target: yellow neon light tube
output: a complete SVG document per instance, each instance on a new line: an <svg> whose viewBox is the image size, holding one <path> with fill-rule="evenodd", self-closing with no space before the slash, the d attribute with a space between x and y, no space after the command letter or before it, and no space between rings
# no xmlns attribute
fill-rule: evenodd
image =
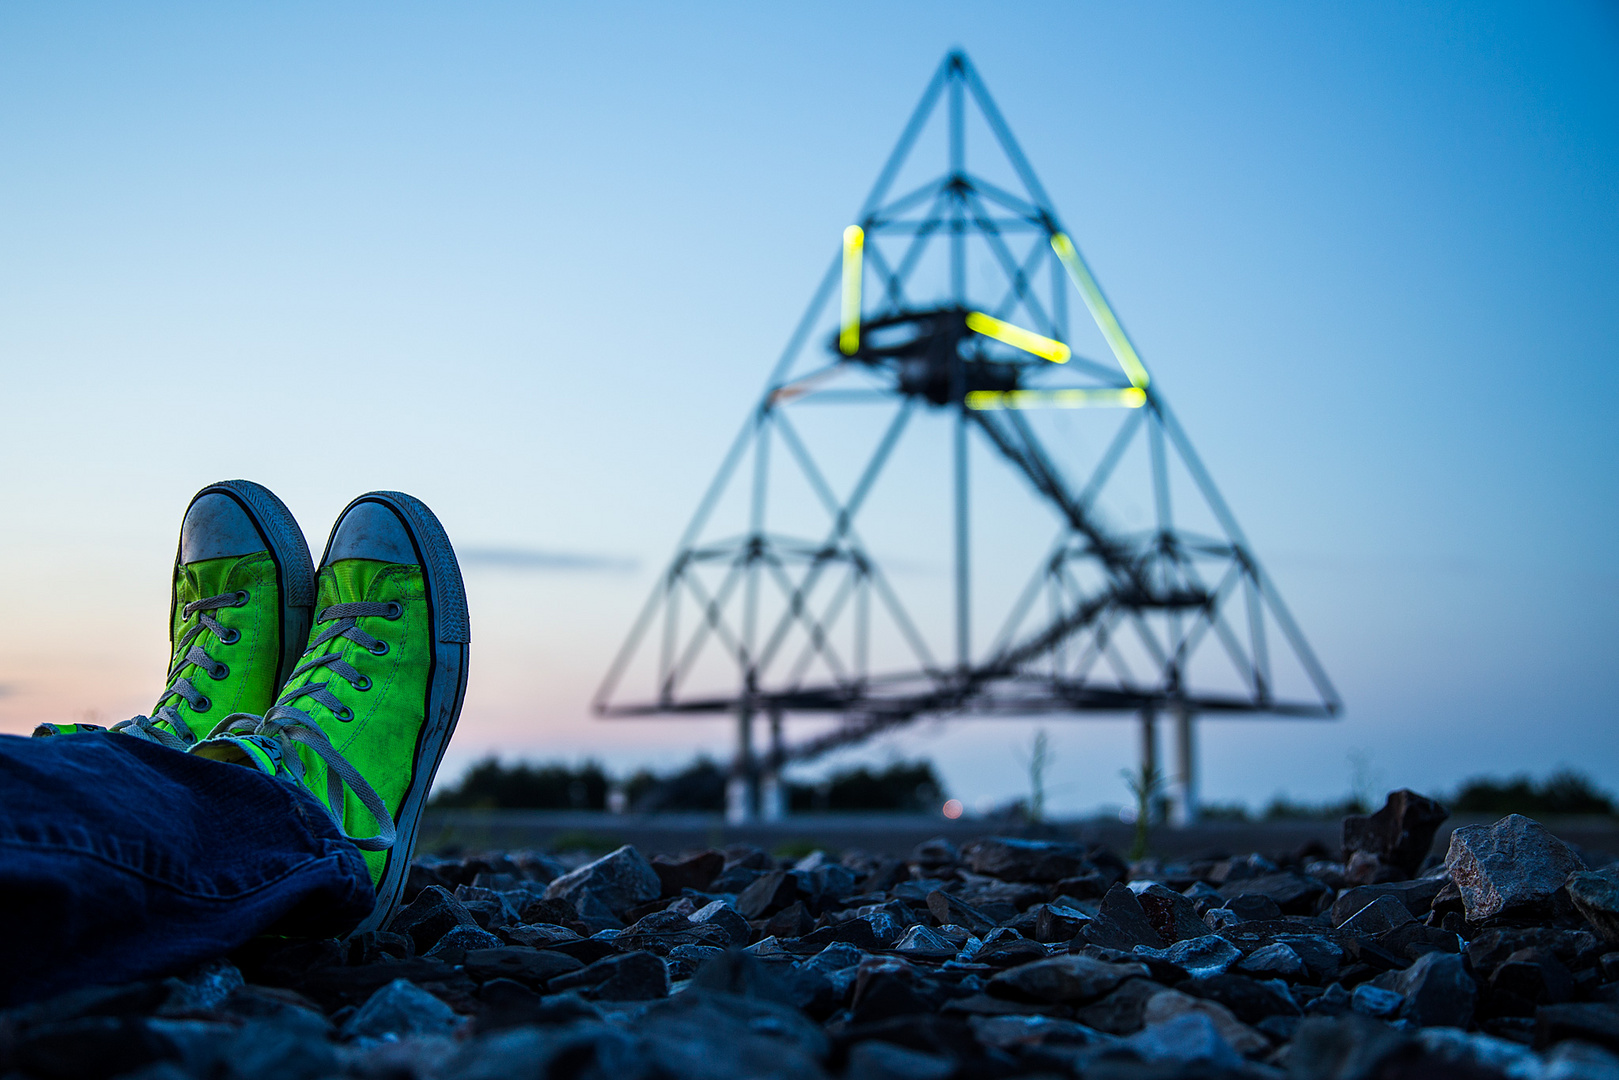
<svg viewBox="0 0 1619 1080"><path fill-rule="evenodd" d="M1082 296L1094 320L1103 334L1125 373L1135 388L1145 388L1149 383L1149 376L1134 347L1106 301L1097 283L1069 237L1065 233L1056 232L1049 242Z"/></svg>
<svg viewBox="0 0 1619 1080"><path fill-rule="evenodd" d="M965 320L968 329L1054 363L1065 363L1071 358L1071 349L1065 344L977 311L968 313Z"/></svg>
<svg viewBox="0 0 1619 1080"><path fill-rule="evenodd" d="M861 309L861 288L863 272L863 231L858 225L849 225L843 233L842 298L841 328L838 341L840 351L845 355L852 355L858 351L859 344Z"/></svg>
<svg viewBox="0 0 1619 1080"><path fill-rule="evenodd" d="M1017 409L1051 407L1058 408L1107 407L1139 408L1146 403L1147 396L1144 390L1138 387L1120 388L989 391L972 391L965 394L964 403L968 409L979 410Z"/></svg>

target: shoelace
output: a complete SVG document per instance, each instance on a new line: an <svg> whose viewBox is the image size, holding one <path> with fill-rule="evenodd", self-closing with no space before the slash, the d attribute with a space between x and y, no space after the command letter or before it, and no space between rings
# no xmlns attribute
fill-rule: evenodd
<svg viewBox="0 0 1619 1080"><path fill-rule="evenodd" d="M304 696L329 709L341 721L351 720L355 714L327 689L329 681L307 683L291 688L262 719L247 713L229 717L214 734L259 736L277 741L286 767L300 783L303 779L303 769L294 744L301 744L314 751L327 766L326 809L343 836L362 850L388 850L396 842L396 826L381 797L335 747L311 716L291 704ZM334 622L309 642L305 660L293 671L289 681L322 667L362 691L372 684L336 652L309 655L328 642L341 638L350 640L378 656L386 654L389 645L358 627L357 619L371 617L397 619L403 612L397 603L359 602L332 605L317 612L315 623ZM342 820L343 786L353 791L378 824L377 836L358 838L348 833Z"/></svg>
<svg viewBox="0 0 1619 1080"><path fill-rule="evenodd" d="M169 671L169 685L159 699L159 706L150 717L137 716L113 725L110 730L136 736L172 749L184 751L197 740L175 705L162 703L173 697L180 697L198 712L206 711L212 701L186 677L180 677L179 673L191 664L205 670L212 679L221 680L229 674L228 665L211 657L196 640L206 629L223 644L232 644L240 639L240 632L223 626L209 613L216 610L243 606L251 599L246 591L233 591L189 603L182 607L182 619L188 619L199 614L199 620L183 634L176 645L176 652L181 654ZM173 731L157 726L165 723L172 727Z"/></svg>

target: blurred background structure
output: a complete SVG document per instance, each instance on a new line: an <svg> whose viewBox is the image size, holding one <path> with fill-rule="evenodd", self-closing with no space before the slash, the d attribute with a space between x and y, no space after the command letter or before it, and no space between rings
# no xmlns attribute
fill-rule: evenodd
<svg viewBox="0 0 1619 1080"><path fill-rule="evenodd" d="M976 71L960 51L948 54L933 76L807 310L597 694L597 710L608 717L734 714L738 728L727 814L734 822L779 818L787 808L780 771L927 716L1137 715L1140 776L1158 776L1157 717L1172 717L1174 759L1167 788L1175 822L1190 824L1199 807L1194 722L1199 715L1332 716L1341 706L1336 692L1140 357ZM867 505L883 503L882 473L913 420L938 412L949 426L947 472L952 560L947 641L917 623L861 537ZM1056 532L1015 597L975 589L971 547L973 439L994 459L980 483L1019 484L1051 514L1044 533ZM870 450L841 491L829 482L816 450L799 432L805 412L832 406L880 412ZM1100 453L1078 462L1073 441L1036 428L1041 410L1084 408L1106 434ZM1123 532L1107 519L1109 488L1135 479L1155 510L1150 528ZM790 745L783 734L787 717L804 713L836 716L836 727ZM1071 301L1084 306L1103 350L1082 355L1068 315ZM975 611L982 603L1000 624L992 639L975 647ZM901 552L946 546L916 529ZM847 448L855 424L831 421L834 441ZM755 718L768 720L769 746L755 752ZM795 534L808 500L824 515ZM641 659L640 699L626 691L636 659ZM919 146L939 152L934 167Z"/></svg>
<svg viewBox="0 0 1619 1080"><path fill-rule="evenodd" d="M779 5L288 3L237 6L154 0L140 5L0 4L0 641L0 733L93 714L104 722L150 710L164 674L168 575L180 513L199 486L242 475L274 488L319 548L334 517L357 491L402 488L433 506L463 555L475 641L466 709L442 775L451 788L477 761L598 763L609 778L673 774L704 752L725 772L736 716L597 720L591 697L728 448L905 117L947 50L968 51L1143 357L1348 706L1333 724L1241 716L1198 726L1205 806L1319 805L1352 790L1454 792L1468 777L1584 771L1599 791L1619 790L1619 711L1613 685L1619 503L1619 15L1600 2L1342 5L910 2ZM846 771L924 760L970 819L1030 796L1030 744L1043 725L1051 744L1042 805L1050 817L1129 812L1139 732L1130 724L969 715L911 722L788 770L788 782L815 790ZM859 537L946 670L956 662L950 409L918 405L859 520ZM973 423L970 428L973 659L984 655L1058 532L1050 510ZM834 491L849 493L894 405L819 405L812 394L784 410ZM1132 409L1020 411L1048 447L1096 462ZM1141 537L1156 529L1150 476L1132 459L1108 486L1109 536ZM824 540L822 506L808 488L772 490L782 532ZM1017 179L970 107L966 150L989 183L1016 192ZM1070 292L1073 350L1117 369ZM809 740L838 726L805 713L789 734ZM1002 272L983 247L967 266L970 283ZM875 266L866 266L868 321L885 302ZM935 131L918 143L915 161L948 161ZM1180 503L1175 528L1222 536ZM804 354L831 361L828 322ZM791 451L773 434L771 461L791 468Z"/></svg>

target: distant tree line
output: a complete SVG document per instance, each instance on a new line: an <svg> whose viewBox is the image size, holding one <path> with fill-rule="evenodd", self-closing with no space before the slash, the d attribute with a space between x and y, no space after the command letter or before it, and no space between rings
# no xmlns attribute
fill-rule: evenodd
<svg viewBox="0 0 1619 1080"><path fill-rule="evenodd" d="M458 782L435 793L430 806L445 809L605 810L613 782L601 765L591 761L575 767L560 763L533 764L518 762L508 765L493 756L473 764ZM818 783L787 783L786 799L791 812L936 812L945 800L945 790L930 761L899 762L875 769L862 765L835 771ZM724 810L728 772L708 757L699 757L681 770L661 775L643 768L624 779L621 785L627 807L636 812L716 812Z"/></svg>
<svg viewBox="0 0 1619 1080"><path fill-rule="evenodd" d="M492 756L471 766L458 782L435 792L431 806L449 809L605 810L614 780L599 763L504 763ZM897 761L880 768L861 765L834 771L817 783L788 782L785 797L791 812L937 812L946 797L944 786L930 761ZM1468 779L1443 803L1454 812L1502 815L1516 812L1530 816L1616 815L1615 799L1578 770L1562 769L1537 782L1527 774L1503 778L1481 776ZM628 809L638 812L718 812L724 810L727 769L706 757L699 757L680 770L661 774L642 768L620 783ZM1242 804L1211 804L1200 808L1205 821L1331 820L1376 809L1357 796L1314 803L1278 796L1257 812Z"/></svg>
<svg viewBox="0 0 1619 1080"><path fill-rule="evenodd" d="M1532 817L1575 815L1614 815L1619 811L1612 796L1603 792L1587 775L1566 767L1537 782L1526 773L1503 779L1479 775L1464 781L1450 797L1436 796L1451 812L1502 815L1516 813ZM1330 820L1378 809L1358 797L1314 803L1293 800L1280 794L1256 814L1243 804L1207 804L1199 808L1202 818L1212 821Z"/></svg>

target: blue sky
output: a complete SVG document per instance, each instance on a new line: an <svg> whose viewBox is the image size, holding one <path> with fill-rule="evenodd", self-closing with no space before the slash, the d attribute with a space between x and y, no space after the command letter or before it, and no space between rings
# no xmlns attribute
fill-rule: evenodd
<svg viewBox="0 0 1619 1080"><path fill-rule="evenodd" d="M895 5L600 5L8 5L0 10L0 366L8 417L1 429L0 730L23 733L39 720L146 712L163 676L167 573L178 517L195 488L228 475L260 479L287 500L316 546L353 493L390 486L428 499L462 546L591 555L602 567L470 564L475 676L449 769L485 751L659 765L728 746L723 723L604 723L588 718L587 699L933 69L951 46L967 50L1349 706L1334 724L1204 724L1205 795L1217 800L1339 795L1358 752L1383 782L1442 790L1468 774L1577 765L1619 789L1614 610L1619 329L1619 18L1605 5ZM945 723L886 739L861 756L931 754L968 805L1016 795L1033 724ZM1132 737L1125 723L1050 723L1062 809L1121 802Z"/></svg>

